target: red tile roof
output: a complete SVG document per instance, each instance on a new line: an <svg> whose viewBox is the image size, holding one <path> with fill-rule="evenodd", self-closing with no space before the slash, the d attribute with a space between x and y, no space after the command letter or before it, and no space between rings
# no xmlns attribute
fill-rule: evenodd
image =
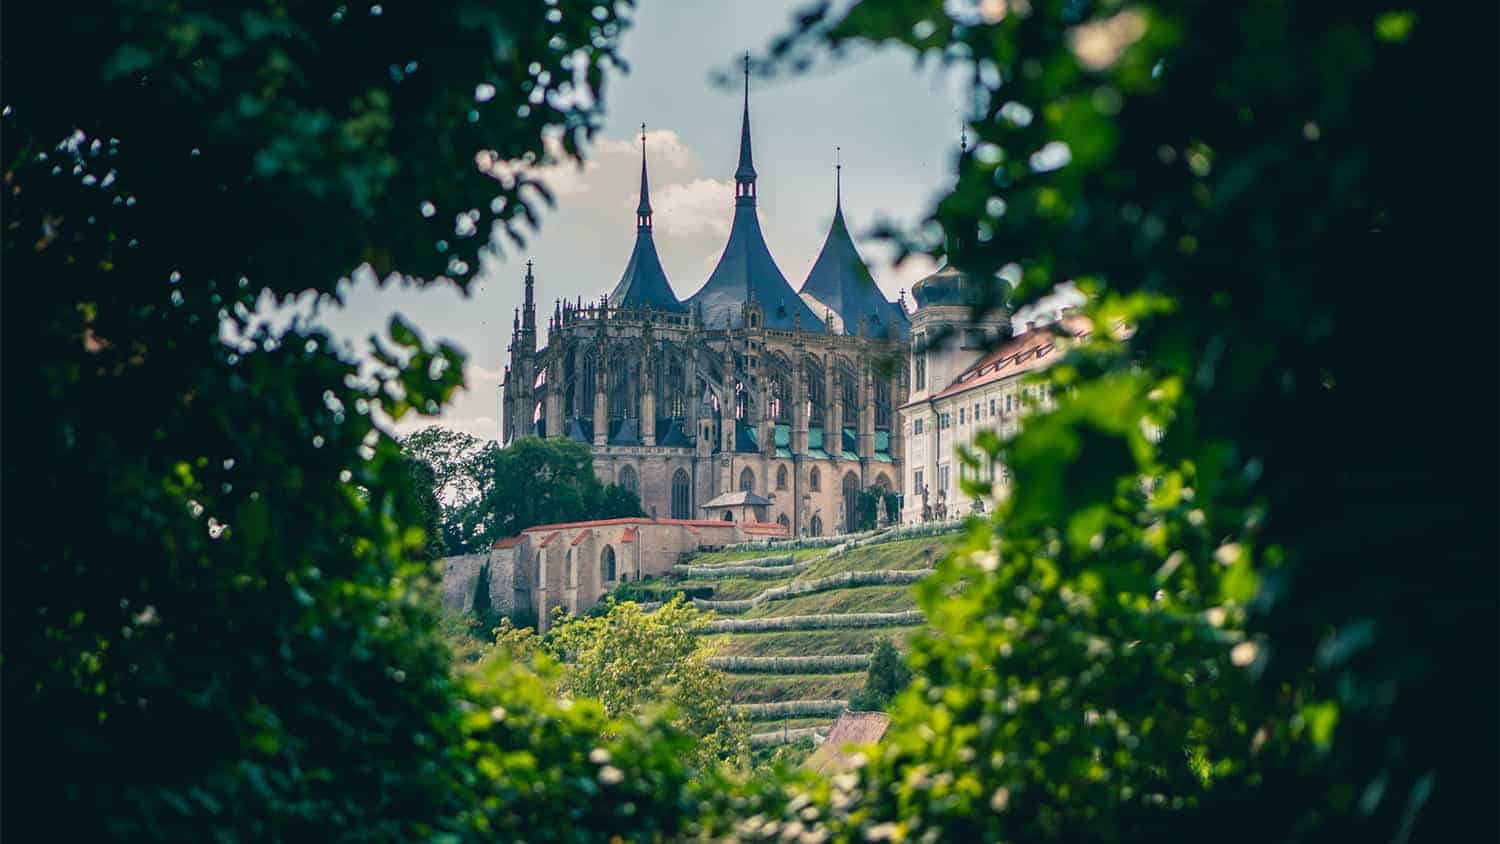
<svg viewBox="0 0 1500 844"><path fill-rule="evenodd" d="M546 547L556 538L560 535L560 531L554 531L541 541L538 547Z"/></svg>
<svg viewBox="0 0 1500 844"><path fill-rule="evenodd" d="M576 546L592 535L592 529L585 529L574 537L571 543L572 546Z"/></svg>
<svg viewBox="0 0 1500 844"><path fill-rule="evenodd" d="M638 530L634 527L628 527L622 532L620 541L623 543L635 542L638 537Z"/></svg>
<svg viewBox="0 0 1500 844"><path fill-rule="evenodd" d="M1044 368L1059 359L1051 356L1059 352L1057 342L1060 337L1082 338L1088 336L1092 326L1086 317L1069 317L1059 322L1028 331L1011 339L967 368L946 388L929 398L907 403L904 407L915 406L961 393L1027 372Z"/></svg>
<svg viewBox="0 0 1500 844"><path fill-rule="evenodd" d="M521 534L516 536L505 538L494 543L493 548L498 549L507 549L512 548L519 544L522 538Z"/></svg>

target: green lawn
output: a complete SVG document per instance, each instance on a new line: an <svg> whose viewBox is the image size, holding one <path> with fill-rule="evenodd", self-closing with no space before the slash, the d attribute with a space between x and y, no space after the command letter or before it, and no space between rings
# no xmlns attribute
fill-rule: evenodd
<svg viewBox="0 0 1500 844"><path fill-rule="evenodd" d="M864 671L840 674L790 675L726 675L726 686L734 703L756 703L795 700L826 699L846 699L855 691L861 688L866 680Z"/></svg>
<svg viewBox="0 0 1500 844"><path fill-rule="evenodd" d="M903 611L917 608L911 585L874 585L836 589L767 602L745 613L724 617L745 618L778 617L794 615L808 615Z"/></svg>

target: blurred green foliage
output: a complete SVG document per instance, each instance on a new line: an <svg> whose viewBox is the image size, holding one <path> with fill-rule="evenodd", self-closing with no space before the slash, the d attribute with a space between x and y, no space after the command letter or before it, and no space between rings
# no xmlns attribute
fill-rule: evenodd
<svg viewBox="0 0 1500 844"><path fill-rule="evenodd" d="M593 131L624 20L591 3L318 5L274 0L232 13L211 4L121 0L108 10L42 5L8 15L4 38L3 368L7 388L3 624L6 831L58 838L508 840L810 835L845 840L1425 840L1487 809L1495 791L1494 283L1463 263L1475 243L1492 253L1493 206L1460 205L1454 187L1495 185L1490 95L1451 111L1443 94L1478 84L1463 33L1493 39L1493 9L1387 4L887 0L814 7L770 51L773 68L884 43L962 70L973 80L972 146L956 161L960 180L907 250L934 251L949 232L954 264L977 279L1018 270L1015 306L1070 278L1088 293L1093 335L1048 373L1065 399L1009 441L980 441L981 459L1005 462L1016 485L919 592L936 632L913 642L911 686L894 700L892 730L859 770L824 781L795 773L735 779L694 764L696 724L661 722L617 689L658 690L614 632L663 644L662 672L690 662L688 621L641 615L582 619L567 652L597 669L565 682L554 665L522 657L535 638L502 622L499 645L471 669L454 673L429 598L432 521L399 446L373 419L434 413L461 383L462 356L394 320L369 369L342 359L324 334L298 321L274 333L253 324L256 305L311 292L328 298L361 262L412 283L464 283L492 226L519 238L548 196L508 162L541 159L544 127L559 127L562 154L577 153ZM712 700L706 668L665 685ZM517 510L484 530L511 531L541 511ZM1475 319L1443 321L1449 295ZM1008 286L995 283L979 309L999 307ZM1494 817L1478 817L1465 835L1486 838Z"/></svg>
<svg viewBox="0 0 1500 844"><path fill-rule="evenodd" d="M256 309L309 292L327 298L361 262L413 284L464 283L493 224L519 237L547 198L525 178L478 172L476 150L510 161L544 156L543 128L560 128L560 151L577 153L594 130L625 18L589 2L324 4L270 0L237 9L211 3L122 0L108 5L8 7L3 36L3 364L6 389L3 656L6 838L216 840L595 840L619 829L647 838L680 828L688 738L648 721L613 723L594 702L559 702L529 668L505 665L456 678L437 635L427 560L437 553L430 497L377 419L436 412L462 382L462 356L395 319L369 368L343 359L328 336L299 319L274 332L256 324Z"/></svg>
<svg viewBox="0 0 1500 844"><path fill-rule="evenodd" d="M1493 24L1493 12L1386 3L1289 3L872 0L814 6L772 47L762 66L803 71L824 58L891 44L970 79L969 147L957 158L959 181L921 233L884 232L909 251L935 252L946 239L953 264L983 283L977 313L1006 305L1004 276L1021 279L1008 304L1021 307L1068 278L1088 294L1093 334L1047 374L1064 399L1056 410L1030 417L1016 439L981 438L975 462L1003 461L1015 486L918 594L938 633L915 640L913 686L894 703L894 727L858 776L751 800L752 822L725 823L745 838L776 838L791 824L842 840L1423 840L1461 823L1495 791L1495 493L1494 284L1447 289L1440 266L1492 241L1493 204L1470 216L1431 169L1432 154L1462 164L1464 181L1494 185L1493 117L1474 133L1448 132L1444 95L1465 84L1463 31ZM1483 325L1433 320L1458 295ZM990 496L987 484L967 482L968 495Z"/></svg>

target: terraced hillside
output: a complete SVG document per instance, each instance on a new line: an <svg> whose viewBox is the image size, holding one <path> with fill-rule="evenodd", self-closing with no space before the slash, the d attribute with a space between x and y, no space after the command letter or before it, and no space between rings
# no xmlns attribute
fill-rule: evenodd
<svg viewBox="0 0 1500 844"><path fill-rule="evenodd" d="M870 654L878 638L889 638L903 651L907 640L922 624L911 587L939 561L953 537L948 533L911 538L873 538L857 546L780 550L776 547L700 554L677 566L672 577L642 583L640 587L691 590L688 594L712 596L695 600L697 606L716 615L707 638L713 652L710 664L726 673L733 698L751 724L752 743L763 746L807 737L811 731L829 726L864 682Z"/></svg>

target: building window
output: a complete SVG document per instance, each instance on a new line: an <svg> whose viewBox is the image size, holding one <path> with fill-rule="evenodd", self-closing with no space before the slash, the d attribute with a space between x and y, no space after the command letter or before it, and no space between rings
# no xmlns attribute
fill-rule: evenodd
<svg viewBox="0 0 1500 844"><path fill-rule="evenodd" d="M818 469L815 467L811 469L809 479L809 486L812 491L820 491L820 474Z"/></svg>
<svg viewBox="0 0 1500 844"><path fill-rule="evenodd" d="M754 493L754 476L752 471L747 467L742 473L740 477L739 490L743 492Z"/></svg>
<svg viewBox="0 0 1500 844"><path fill-rule="evenodd" d="M989 401L989 414L992 419L997 413L996 399L992 398Z"/></svg>
<svg viewBox="0 0 1500 844"><path fill-rule="evenodd" d="M723 513L722 520L726 522L731 522L734 520L732 511L727 510Z"/></svg>
<svg viewBox="0 0 1500 844"><path fill-rule="evenodd" d="M965 424L965 408L960 407L959 418L959 424Z"/></svg>
<svg viewBox="0 0 1500 844"><path fill-rule="evenodd" d="M621 468L619 476L619 486L632 494L638 494L638 477L636 472L631 466L627 465Z"/></svg>
<svg viewBox="0 0 1500 844"><path fill-rule="evenodd" d="M776 481L776 488L779 490L787 490L787 471L785 466L779 466L777 470Z"/></svg>
<svg viewBox="0 0 1500 844"><path fill-rule="evenodd" d="M949 465L945 464L938 467L938 478L939 492L946 495L949 482Z"/></svg>
<svg viewBox="0 0 1500 844"><path fill-rule="evenodd" d="M860 488L858 478L851 472L845 475L842 485L845 519L844 529L846 533L854 533L858 528L859 519L858 510Z"/></svg>
<svg viewBox="0 0 1500 844"><path fill-rule="evenodd" d="M1004 398L1004 412L1008 414L1013 411L1013 394L1007 393Z"/></svg>
<svg viewBox="0 0 1500 844"><path fill-rule="evenodd" d="M686 519L691 518L691 507L690 484L688 476L685 470L679 468L673 477L672 486L672 518L679 519Z"/></svg>
<svg viewBox="0 0 1500 844"><path fill-rule="evenodd" d="M979 420L980 416L981 407L980 403L976 402L973 407L971 419L976 422Z"/></svg>
<svg viewBox="0 0 1500 844"><path fill-rule="evenodd" d="M914 345L913 365L914 369L913 376L914 389L920 391L926 388L926 376L927 365L925 347L925 337L919 335L915 340Z"/></svg>
<svg viewBox="0 0 1500 844"><path fill-rule="evenodd" d="M790 527L790 522L788 518L785 514L782 514L777 517L777 524L783 527Z"/></svg>
<svg viewBox="0 0 1500 844"><path fill-rule="evenodd" d="M604 582L611 582L616 580L616 556L612 546L606 546L601 555L601 562L600 566L601 574L601 580Z"/></svg>
<svg viewBox="0 0 1500 844"><path fill-rule="evenodd" d="M922 494L924 488L923 484L924 478L924 474L922 470L915 470L913 476L913 484L912 491L914 495L919 496Z"/></svg>

